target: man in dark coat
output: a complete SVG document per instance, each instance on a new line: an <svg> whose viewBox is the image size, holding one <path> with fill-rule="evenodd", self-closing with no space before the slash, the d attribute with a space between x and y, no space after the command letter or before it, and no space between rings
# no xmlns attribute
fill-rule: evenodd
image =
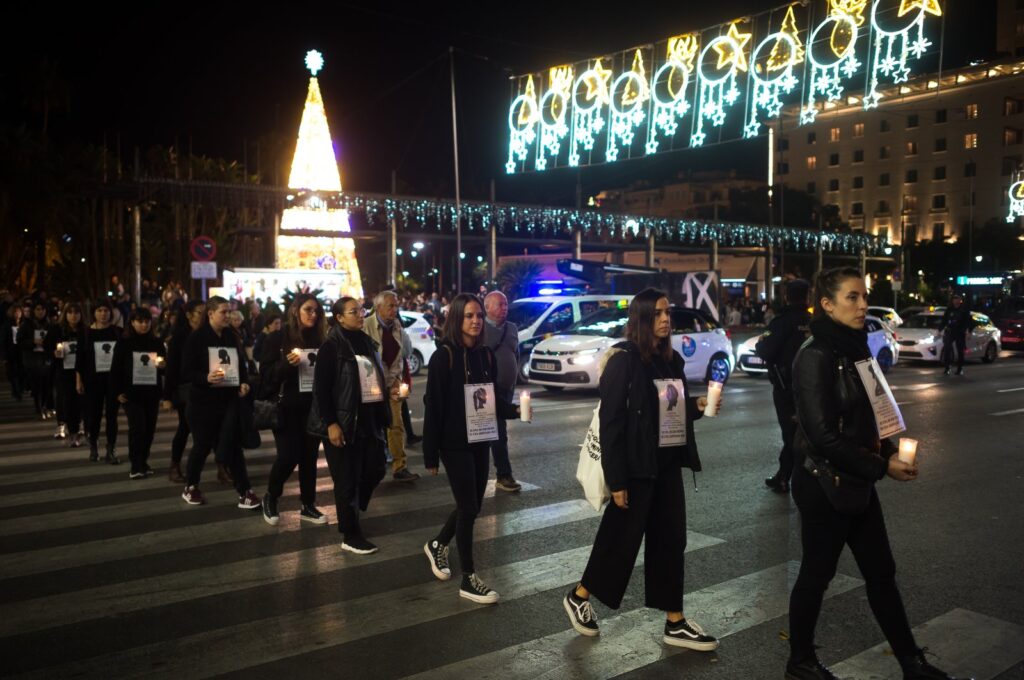
<svg viewBox="0 0 1024 680"><path fill-rule="evenodd" d="M966 335L975 327L970 311L964 303L963 296L959 293L954 293L951 300L951 305L945 309L939 330L943 337L943 360L945 368L944 374L948 376L951 370L953 348L956 347L957 361L957 375L963 375L964 371L963 365L966 348Z"/></svg>

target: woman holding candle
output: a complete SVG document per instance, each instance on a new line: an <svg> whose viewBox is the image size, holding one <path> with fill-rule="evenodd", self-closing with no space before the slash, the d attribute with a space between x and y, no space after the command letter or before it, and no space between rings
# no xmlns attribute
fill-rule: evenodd
<svg viewBox="0 0 1024 680"><path fill-rule="evenodd" d="M587 567L579 584L568 592L562 601L575 631L593 637L600 633L590 601L591 594L613 609L618 609L628 584L641 543L645 538L645 606L665 611L664 643L705 652L717 649L719 642L683 614L684 555L686 544L686 517L682 467L701 470L693 424L706 410L707 398L689 396L683 358L671 348L670 304L665 292L649 288L637 294L630 303L624 341L610 349L599 382L601 463L612 498L602 518Z"/></svg>
<svg viewBox="0 0 1024 680"><path fill-rule="evenodd" d="M104 299L97 302L92 311L94 320L85 333L76 364L76 390L85 395L86 411L86 430L90 448L89 460L95 462L99 460L98 441L101 421L105 411L106 462L115 465L121 463L115 452L118 429L118 415L119 405L109 379L113 355L121 330L112 325L113 309L109 301Z"/></svg>
<svg viewBox="0 0 1024 680"><path fill-rule="evenodd" d="M148 462L156 427L161 392L160 381L165 355L165 345L153 332L152 314L148 307L141 306L132 311L122 339L115 347L111 371L112 387L127 415L130 469L129 478L134 480L153 475L153 471Z"/></svg>
<svg viewBox="0 0 1024 680"><path fill-rule="evenodd" d="M887 475L897 481L911 481L917 477L917 466L899 461L896 444L879 438L873 408L854 364L871 358L864 327L868 304L864 277L859 270L847 267L823 271L816 280L814 317L810 324L812 339L799 350L792 370L798 427L794 441L795 465L791 489L801 516L803 559L790 601L790 656L786 669L787 680L833 680L837 678L816 658L814 631L825 593L845 544L850 546L865 581L868 599L874 614L901 665L905 680L949 680L950 676L928 663L912 634L895 579L895 567L879 499L873 484ZM837 473L844 489L866 488L866 508L853 514L844 504L842 512L834 506L811 470L817 470L825 462Z"/></svg>
<svg viewBox="0 0 1024 680"><path fill-rule="evenodd" d="M52 328L46 339L47 350L57 361L56 387L57 399L57 415L62 433L68 438L68 446L75 448L80 447L85 438L82 428L83 399L76 389L76 369L81 342L85 332L81 304L71 302L64 305L57 323Z"/></svg>

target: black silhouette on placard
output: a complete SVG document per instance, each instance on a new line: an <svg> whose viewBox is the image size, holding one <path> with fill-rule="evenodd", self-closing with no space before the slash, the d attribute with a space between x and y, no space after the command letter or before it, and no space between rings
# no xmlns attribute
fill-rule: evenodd
<svg viewBox="0 0 1024 680"><path fill-rule="evenodd" d="M104 343L101 347L102 351L106 354L110 354L112 349L112 345L109 343Z"/></svg>
<svg viewBox="0 0 1024 680"><path fill-rule="evenodd" d="M871 376L874 382L874 396L883 396L885 392L875 371L873 363L869 363L868 368Z"/></svg>
<svg viewBox="0 0 1024 680"><path fill-rule="evenodd" d="M667 411L671 411L678 406L679 398L679 392L675 386L670 384L666 389L666 396L668 403Z"/></svg>
<svg viewBox="0 0 1024 680"><path fill-rule="evenodd" d="M143 366L148 366L150 362L150 356L147 354L144 354L140 355L140 361Z"/></svg>
<svg viewBox="0 0 1024 680"><path fill-rule="evenodd" d="M225 349L220 349L218 353L220 364L225 365L231 365L231 360L229 352Z"/></svg>
<svg viewBox="0 0 1024 680"><path fill-rule="evenodd" d="M316 361L317 357L317 354L313 352L310 352L307 356L308 361L311 368L315 366Z"/></svg>
<svg viewBox="0 0 1024 680"><path fill-rule="evenodd" d="M77 343L68 343L65 350L65 354L77 354Z"/></svg>
<svg viewBox="0 0 1024 680"><path fill-rule="evenodd" d="M485 388L479 388L473 392L473 401L475 412L485 408L487 404L487 392Z"/></svg>

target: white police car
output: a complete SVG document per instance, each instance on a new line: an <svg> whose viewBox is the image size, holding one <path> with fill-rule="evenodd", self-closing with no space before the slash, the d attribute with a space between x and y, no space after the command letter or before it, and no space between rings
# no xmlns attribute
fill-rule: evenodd
<svg viewBox="0 0 1024 680"><path fill-rule="evenodd" d="M411 375L418 375L423 366L427 365L436 347L433 329L421 313L400 310L399 315L403 328L410 338L414 350L408 360Z"/></svg>

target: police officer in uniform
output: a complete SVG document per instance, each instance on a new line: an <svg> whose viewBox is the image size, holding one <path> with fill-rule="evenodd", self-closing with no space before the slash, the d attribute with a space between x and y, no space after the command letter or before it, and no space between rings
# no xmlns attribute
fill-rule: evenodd
<svg viewBox="0 0 1024 680"><path fill-rule="evenodd" d="M973 318L960 293L953 293L951 300L951 305L945 309L940 325L939 331L943 338L942 356L944 365L944 375L950 375L953 359L954 347L956 352L957 362L957 375L964 375L964 359L966 351L966 337L974 328Z"/></svg>
<svg viewBox="0 0 1024 680"><path fill-rule="evenodd" d="M793 466L792 446L797 427L791 377L793 361L799 349L809 335L810 314L808 310L809 283L802 279L796 279L787 283L785 291L787 306L772 321L755 346L755 351L767 364L769 378L773 387L773 399L778 421L782 432L783 446L779 455L779 468L775 474L765 479L765 484L774 492L787 494Z"/></svg>

